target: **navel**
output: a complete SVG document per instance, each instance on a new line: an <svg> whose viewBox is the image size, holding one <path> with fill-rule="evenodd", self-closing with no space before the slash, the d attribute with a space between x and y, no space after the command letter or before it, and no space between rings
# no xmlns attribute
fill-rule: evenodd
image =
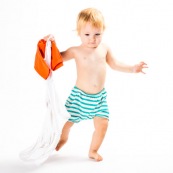
<svg viewBox="0 0 173 173"><path fill-rule="evenodd" d="M96 89L97 85L96 84L93 85Z"/></svg>

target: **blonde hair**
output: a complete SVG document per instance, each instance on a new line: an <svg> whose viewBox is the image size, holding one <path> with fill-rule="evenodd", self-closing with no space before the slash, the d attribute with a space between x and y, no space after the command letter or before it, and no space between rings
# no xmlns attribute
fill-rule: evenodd
<svg viewBox="0 0 173 173"><path fill-rule="evenodd" d="M104 32L105 28L105 25L104 18L101 12L98 10L94 8L88 8L83 10L78 14L77 21L77 29L78 35L80 31L82 26L86 24L88 22L90 22L91 23L93 27L95 27L103 29Z"/></svg>

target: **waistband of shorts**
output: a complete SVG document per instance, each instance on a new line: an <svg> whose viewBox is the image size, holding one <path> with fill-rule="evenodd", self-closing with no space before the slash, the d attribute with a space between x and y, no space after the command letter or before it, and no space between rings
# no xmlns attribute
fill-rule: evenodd
<svg viewBox="0 0 173 173"><path fill-rule="evenodd" d="M73 91L78 91L83 94L89 96L94 96L92 97L97 96L101 94L106 93L107 93L104 87L100 92L93 94L87 93L82 90L76 86L74 86L73 89Z"/></svg>

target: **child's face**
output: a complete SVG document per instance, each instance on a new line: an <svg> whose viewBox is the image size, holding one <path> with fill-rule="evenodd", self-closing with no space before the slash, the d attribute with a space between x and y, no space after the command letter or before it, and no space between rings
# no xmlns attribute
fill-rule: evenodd
<svg viewBox="0 0 173 173"><path fill-rule="evenodd" d="M89 22L85 24L81 29L79 35L81 39L83 45L89 48L95 48L99 45L102 40L102 38L103 30L100 28L93 27L92 24L90 24Z"/></svg>

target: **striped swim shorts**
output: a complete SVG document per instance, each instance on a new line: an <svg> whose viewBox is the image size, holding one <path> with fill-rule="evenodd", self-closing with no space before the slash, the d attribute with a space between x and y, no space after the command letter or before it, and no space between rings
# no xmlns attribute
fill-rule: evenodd
<svg viewBox="0 0 173 173"><path fill-rule="evenodd" d="M95 116L109 119L109 112L107 103L106 99L107 95L107 93L104 89L98 93L94 94L88 94L81 90L75 86L72 90L70 95L67 100L65 106L67 110L70 114L71 116L68 121L70 121L74 123L77 123L81 121L82 120L93 119Z"/></svg>

